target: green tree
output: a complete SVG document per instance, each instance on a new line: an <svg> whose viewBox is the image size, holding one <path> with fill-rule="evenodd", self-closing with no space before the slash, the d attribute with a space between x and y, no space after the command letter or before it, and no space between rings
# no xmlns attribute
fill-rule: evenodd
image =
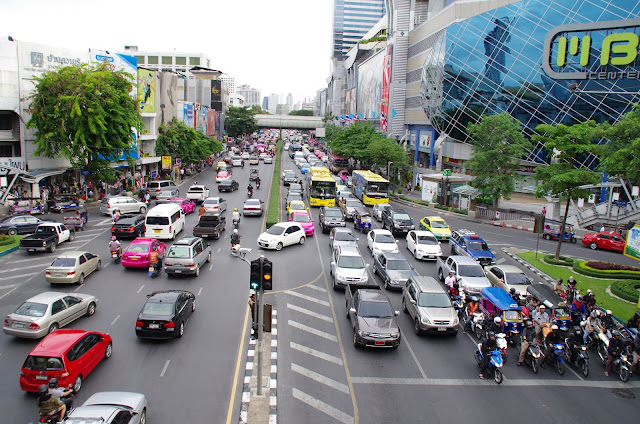
<svg viewBox="0 0 640 424"><path fill-rule="evenodd" d="M159 127L159 134L156 143L156 156L168 156L179 157L183 163L188 164L204 160L210 155L222 151L223 147L222 143L214 139L187 126L175 118L168 124Z"/></svg>
<svg viewBox="0 0 640 424"><path fill-rule="evenodd" d="M309 110L294 110L290 112L289 115L296 116L314 116L314 115L313 111Z"/></svg>
<svg viewBox="0 0 640 424"><path fill-rule="evenodd" d="M491 197L494 209L496 208L501 197L508 199L515 188L514 181L517 176L516 172L520 166L520 160L523 156L526 148L531 148L531 142L522 135L520 122L505 112L498 115L484 116L478 124L469 123L467 130L471 137L471 142L473 146L473 157L466 163L474 176L473 186L480 191L480 195Z"/></svg>
<svg viewBox="0 0 640 424"><path fill-rule="evenodd" d="M640 133L638 130L640 127L640 109L637 104L633 110L622 116L621 119L612 125L605 123L602 127L602 136L607 138L609 142L598 147L598 154L600 158L600 169L612 175L616 175L637 181L636 182L640 181Z"/></svg>
<svg viewBox="0 0 640 424"><path fill-rule="evenodd" d="M35 128L36 155L50 158L63 157L69 160L73 168L89 171L88 181L108 180L113 177L113 169L109 166L123 152L127 160L131 161L131 150L135 148L133 132L142 128L143 124L137 109L137 101L130 96L132 86L133 76L121 71L112 71L105 65L92 65L83 64L63 67L36 77L37 84L31 98L29 128Z"/></svg>
<svg viewBox="0 0 640 424"><path fill-rule="evenodd" d="M258 114L269 114L269 112L264 110L258 105L252 105L249 109L250 111L253 115Z"/></svg>
<svg viewBox="0 0 640 424"><path fill-rule="evenodd" d="M237 137L252 133L258 129L257 123L254 114L254 109L250 109L247 107L236 107L230 106L225 121L225 125L228 135L232 137Z"/></svg>
<svg viewBox="0 0 640 424"><path fill-rule="evenodd" d="M380 134L383 137L377 137L371 141L366 151L366 155L370 164L383 168L387 166L388 162L393 162L393 167L400 167L406 165L409 159L408 154L403 148L393 140L385 137Z"/></svg>
<svg viewBox="0 0 640 424"><path fill-rule="evenodd" d="M566 199L566 205L563 220L560 231L564 235L569 206L572 199L589 196L589 191L580 187L589 184L597 184L602 180L602 176L598 173L589 169L581 167L580 160L597 150L598 145L593 143L594 138L598 138L599 130L594 120L568 126L560 124L556 125L541 124L536 127L537 134L531 136L533 140L544 144L547 150L555 154L551 164L547 166L541 166L536 169L536 178L544 182L537 187L536 196L541 197L547 195L558 195ZM559 237L554 258L559 259L562 237Z"/></svg>

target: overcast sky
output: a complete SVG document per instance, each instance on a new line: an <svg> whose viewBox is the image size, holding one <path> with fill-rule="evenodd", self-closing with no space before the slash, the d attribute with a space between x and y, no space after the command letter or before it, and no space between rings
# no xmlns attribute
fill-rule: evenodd
<svg viewBox="0 0 640 424"><path fill-rule="evenodd" d="M262 95L293 93L295 103L306 97L313 97L318 89L325 87L329 69L330 57L332 0L190 0L186 1L166 0L141 1L137 0L0 0L0 36L11 35L14 39L55 46L83 49L95 48L116 52L124 51L124 45L137 45L140 51L155 50L203 53L211 59L211 67L235 77L237 85L246 84L262 89Z"/></svg>

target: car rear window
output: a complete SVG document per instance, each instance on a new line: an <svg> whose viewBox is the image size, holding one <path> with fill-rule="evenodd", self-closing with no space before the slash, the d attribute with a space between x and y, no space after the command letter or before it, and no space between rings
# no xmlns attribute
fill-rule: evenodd
<svg viewBox="0 0 640 424"><path fill-rule="evenodd" d="M169 225L169 219L168 217L156 216L148 216L146 219L146 224L149 225Z"/></svg>
<svg viewBox="0 0 640 424"><path fill-rule="evenodd" d="M210 200L205 200L204 203L206 205L217 205L219 203L218 199L208 199Z"/></svg>
<svg viewBox="0 0 640 424"><path fill-rule="evenodd" d="M168 303L164 303L148 302L143 307L142 313L146 315L159 316L167 316L172 315L173 311L173 304Z"/></svg>
<svg viewBox="0 0 640 424"><path fill-rule="evenodd" d="M53 357L28 356L23 365L23 369L24 368L35 371L62 370L64 368L61 358Z"/></svg>
<svg viewBox="0 0 640 424"><path fill-rule="evenodd" d="M14 313L18 315L33 317L43 317L47 309L48 305L39 303L30 302L26 302L16 309Z"/></svg>
<svg viewBox="0 0 640 424"><path fill-rule="evenodd" d="M75 266L76 262L76 258L58 258L53 261L53 262L51 266L54 267L71 267Z"/></svg>
<svg viewBox="0 0 640 424"><path fill-rule="evenodd" d="M149 188L154 189L159 187L159 182L150 182L147 184L147 188Z"/></svg>
<svg viewBox="0 0 640 424"><path fill-rule="evenodd" d="M189 190L189 192L195 193L196 192L200 192L200 193L204 191L204 189L200 187L191 187Z"/></svg>
<svg viewBox="0 0 640 424"><path fill-rule="evenodd" d="M325 216L330 217L341 217L342 215L341 211L337 210L325 210Z"/></svg>
<svg viewBox="0 0 640 424"><path fill-rule="evenodd" d="M126 250L127 252L132 253L148 253L149 249L148 245L142 244L131 244Z"/></svg>
<svg viewBox="0 0 640 424"><path fill-rule="evenodd" d="M168 258L189 258L191 257L190 252L191 251L189 247L181 246L172 246L168 254Z"/></svg>

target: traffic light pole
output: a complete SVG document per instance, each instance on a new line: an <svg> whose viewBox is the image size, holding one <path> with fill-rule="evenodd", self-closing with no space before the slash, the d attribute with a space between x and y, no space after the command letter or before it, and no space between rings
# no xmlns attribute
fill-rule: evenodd
<svg viewBox="0 0 640 424"><path fill-rule="evenodd" d="M260 396L263 394L262 383L262 368L263 326L264 304L263 300L264 292L263 286L264 285L260 284L256 298L258 303L258 324L257 347L256 351L257 371L257 395ZM261 260L261 274L262 272L262 268L263 260Z"/></svg>

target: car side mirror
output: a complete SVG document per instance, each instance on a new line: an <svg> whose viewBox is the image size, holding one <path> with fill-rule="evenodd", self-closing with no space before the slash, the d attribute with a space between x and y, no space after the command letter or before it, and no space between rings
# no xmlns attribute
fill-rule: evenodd
<svg viewBox="0 0 640 424"><path fill-rule="evenodd" d="M394 315L397 316L401 315L400 314L400 311L396 310L395 312L394 310Z"/></svg>
<svg viewBox="0 0 640 424"><path fill-rule="evenodd" d="M349 309L349 313L353 313L354 314L356 313L356 309L352 307L352 308Z"/></svg>
<svg viewBox="0 0 640 424"><path fill-rule="evenodd" d="M335 261L331 261L330 263L330 267L331 265L332 267L336 265Z"/></svg>

